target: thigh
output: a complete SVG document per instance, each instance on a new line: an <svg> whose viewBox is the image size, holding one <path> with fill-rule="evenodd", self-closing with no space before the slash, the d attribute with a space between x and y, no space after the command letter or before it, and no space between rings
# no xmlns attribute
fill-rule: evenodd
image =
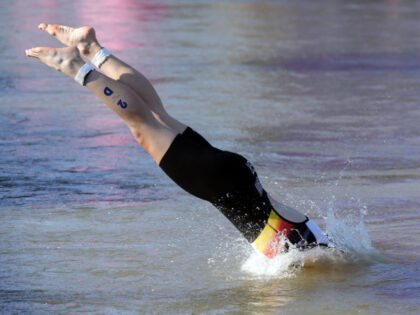
<svg viewBox="0 0 420 315"><path fill-rule="evenodd" d="M222 151L214 148L210 145L205 144L191 133L185 132L182 134L178 134L161 160L160 166L169 177L183 189L197 197L212 202L217 198L224 189L223 180L223 170L220 164L224 162L220 154Z"/></svg>
<svg viewBox="0 0 420 315"><path fill-rule="evenodd" d="M271 210L271 206L266 193L260 183L257 175L253 167L245 158L238 154L217 149L197 138L190 136L186 133L177 135L175 139L162 159L160 166L170 178L182 188L197 197L207 200L216 206L244 235L249 240L254 239L264 227Z"/></svg>

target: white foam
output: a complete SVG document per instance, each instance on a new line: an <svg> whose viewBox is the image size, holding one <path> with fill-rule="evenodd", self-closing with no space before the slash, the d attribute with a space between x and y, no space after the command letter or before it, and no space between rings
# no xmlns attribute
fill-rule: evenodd
<svg viewBox="0 0 420 315"><path fill-rule="evenodd" d="M271 259L268 258L260 252L254 251L251 254L241 267L241 270L251 274L255 276L264 277L270 277L283 278L294 277L296 270L300 269L302 265L302 260L301 253L293 250L283 254L277 255L275 258Z"/></svg>
<svg viewBox="0 0 420 315"><path fill-rule="evenodd" d="M328 237L333 241L334 247L323 248L323 247L314 248L309 250L301 251L291 246L289 251L278 255L274 258L270 259L255 250L248 254L247 258L241 267L241 270L253 276L262 277L288 278L293 277L304 267L317 267L321 268L335 266L342 264L354 263L362 261L367 262L371 262L381 257L378 251L373 248L368 232L363 221L367 209L361 205L359 215L355 215L353 210L350 214L345 215L341 215L334 208L335 198L331 198L327 213L327 217L324 218Z"/></svg>

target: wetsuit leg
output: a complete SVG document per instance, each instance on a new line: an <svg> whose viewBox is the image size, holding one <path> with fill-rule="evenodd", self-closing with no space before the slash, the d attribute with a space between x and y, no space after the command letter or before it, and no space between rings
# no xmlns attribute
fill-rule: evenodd
<svg viewBox="0 0 420 315"><path fill-rule="evenodd" d="M200 135L188 127L182 134L178 134L161 161L160 166L170 178L176 182L180 187L197 197L209 201L223 213L244 236L247 240L268 257L274 257L279 252L287 250L287 245L281 249L278 245L282 236L286 237L290 242L300 248L305 248L317 245L318 237L321 241L320 236L316 237L308 224L309 219L301 223L290 222L282 217L272 206L267 195L260 182L252 164L239 154L220 150L214 147Z"/></svg>
<svg viewBox="0 0 420 315"><path fill-rule="evenodd" d="M182 134L178 134L162 159L160 166L169 177L182 188L195 196L208 201L214 205L235 225L250 242L254 240L264 227L271 210L271 206L267 196L260 183L256 174L251 165L245 158L238 154L217 149L212 146L201 136L189 128Z"/></svg>

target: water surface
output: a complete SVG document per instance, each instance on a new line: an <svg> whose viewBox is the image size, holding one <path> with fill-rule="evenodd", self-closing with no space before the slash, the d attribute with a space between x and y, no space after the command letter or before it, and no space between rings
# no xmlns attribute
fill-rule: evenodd
<svg viewBox="0 0 420 315"><path fill-rule="evenodd" d="M420 220L420 153L419 120L420 44L417 39L420 26L420 5L413 1L225 1L102 1L100 6L91 1L16 1L0 2L0 92L0 311L7 313L94 313L221 314L226 313L301 314L414 314L419 312ZM173 184L134 141L123 123L92 94L66 77L23 55L25 47L61 45L35 28L40 22L95 26L100 43L150 77L171 114L201 132L216 146L243 154L253 162L266 189L283 202L304 212L326 229L346 253L314 251L303 253L293 251L270 262L256 255L230 223L209 204L189 196Z"/></svg>

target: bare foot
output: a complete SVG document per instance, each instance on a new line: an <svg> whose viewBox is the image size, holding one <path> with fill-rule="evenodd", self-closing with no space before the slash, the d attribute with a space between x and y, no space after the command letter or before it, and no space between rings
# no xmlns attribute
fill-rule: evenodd
<svg viewBox="0 0 420 315"><path fill-rule="evenodd" d="M47 32L51 35L55 37L61 42L67 46L76 46L79 50L82 55L88 59L91 60L102 47L99 44L96 38L95 31L92 27L85 26L78 28L73 28L68 26L47 24L41 23L38 28Z"/></svg>
<svg viewBox="0 0 420 315"><path fill-rule="evenodd" d="M80 55L79 50L75 47L55 48L43 47L37 47L26 50L26 56L33 57L38 59L47 65L57 70L62 72L70 77L74 79L78 71L84 64L84 62Z"/></svg>

